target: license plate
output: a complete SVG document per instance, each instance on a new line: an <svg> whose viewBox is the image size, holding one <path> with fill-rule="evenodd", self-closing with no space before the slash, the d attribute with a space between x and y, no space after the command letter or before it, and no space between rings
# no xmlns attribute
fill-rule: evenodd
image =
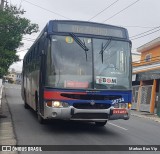
<svg viewBox="0 0 160 154"><path fill-rule="evenodd" d="M127 113L126 109L114 109L113 112L113 114L127 114Z"/></svg>

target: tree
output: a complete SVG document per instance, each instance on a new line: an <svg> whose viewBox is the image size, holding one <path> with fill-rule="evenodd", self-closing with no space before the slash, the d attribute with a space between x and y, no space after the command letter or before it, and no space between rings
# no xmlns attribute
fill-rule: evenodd
<svg viewBox="0 0 160 154"><path fill-rule="evenodd" d="M22 16L25 12L25 11L15 6L7 6L2 10L0 10L0 77L1 77L6 74L10 65L14 62L19 61L19 57L16 54L16 49L21 46L23 45L22 40L23 35L27 34L31 34L37 32L38 32L38 25L36 24L31 23L29 19L22 17Z"/></svg>

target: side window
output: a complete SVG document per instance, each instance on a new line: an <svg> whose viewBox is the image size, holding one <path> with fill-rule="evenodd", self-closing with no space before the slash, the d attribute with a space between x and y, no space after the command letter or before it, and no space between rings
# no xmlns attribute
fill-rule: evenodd
<svg viewBox="0 0 160 154"><path fill-rule="evenodd" d="M33 59L33 48L31 51L31 63Z"/></svg>
<svg viewBox="0 0 160 154"><path fill-rule="evenodd" d="M35 46L32 51L32 60L36 59L35 58Z"/></svg>
<svg viewBox="0 0 160 154"><path fill-rule="evenodd" d="M36 47L34 47L33 52L33 59L37 58L36 57Z"/></svg>
<svg viewBox="0 0 160 154"><path fill-rule="evenodd" d="M52 85L53 84L55 80L55 75L54 77L55 72L54 68L52 64L52 60L51 49L51 43L50 40L48 44L47 55L47 69L46 74L47 72L47 79L46 77L47 83L48 85Z"/></svg>
<svg viewBox="0 0 160 154"><path fill-rule="evenodd" d="M120 51L118 54L120 55L118 56L117 56L119 60L119 64L117 65L119 70L119 71L124 72L125 70L125 60L126 62L125 58L124 54L125 55L124 51Z"/></svg>
<svg viewBox="0 0 160 154"><path fill-rule="evenodd" d="M29 60L28 55L27 53L26 62L28 66Z"/></svg>
<svg viewBox="0 0 160 154"><path fill-rule="evenodd" d="M151 54L147 54L145 57L145 62L150 62L152 57L152 55Z"/></svg>
<svg viewBox="0 0 160 154"><path fill-rule="evenodd" d="M40 48L40 43L38 42L36 50L36 54L35 52L36 56L36 60L37 59L39 58L39 54L40 50L39 52Z"/></svg>
<svg viewBox="0 0 160 154"><path fill-rule="evenodd" d="M30 52L28 55L28 63L30 63Z"/></svg>

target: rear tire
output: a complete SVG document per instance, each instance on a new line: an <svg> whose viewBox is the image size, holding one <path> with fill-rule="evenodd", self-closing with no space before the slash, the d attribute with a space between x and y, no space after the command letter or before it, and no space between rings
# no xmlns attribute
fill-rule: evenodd
<svg viewBox="0 0 160 154"><path fill-rule="evenodd" d="M96 126L102 127L106 125L107 121L103 121L105 122L95 122Z"/></svg>
<svg viewBox="0 0 160 154"><path fill-rule="evenodd" d="M24 92L24 107L25 109L29 109L30 108L26 101L26 96Z"/></svg>
<svg viewBox="0 0 160 154"><path fill-rule="evenodd" d="M24 104L24 108L27 109L29 109L29 105L25 102Z"/></svg>

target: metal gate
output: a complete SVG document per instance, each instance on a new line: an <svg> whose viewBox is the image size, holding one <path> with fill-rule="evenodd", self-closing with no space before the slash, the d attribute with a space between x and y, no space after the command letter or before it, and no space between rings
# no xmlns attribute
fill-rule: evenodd
<svg viewBox="0 0 160 154"><path fill-rule="evenodd" d="M145 111L150 112L151 99L152 95L152 89L153 85L147 85L143 86L133 86L132 89L132 109L136 109L140 111ZM139 103L138 100L138 96L139 98Z"/></svg>
<svg viewBox="0 0 160 154"><path fill-rule="evenodd" d="M160 103L158 103L157 110L157 114L160 118Z"/></svg>
<svg viewBox="0 0 160 154"><path fill-rule="evenodd" d="M152 87L154 86L150 85L145 85L147 86L141 86L140 91L140 99L139 110L142 111L146 111L150 112L151 99L152 95Z"/></svg>
<svg viewBox="0 0 160 154"><path fill-rule="evenodd" d="M133 86L132 89L132 109L136 109L139 107L137 106L138 100L138 93L140 86Z"/></svg>

